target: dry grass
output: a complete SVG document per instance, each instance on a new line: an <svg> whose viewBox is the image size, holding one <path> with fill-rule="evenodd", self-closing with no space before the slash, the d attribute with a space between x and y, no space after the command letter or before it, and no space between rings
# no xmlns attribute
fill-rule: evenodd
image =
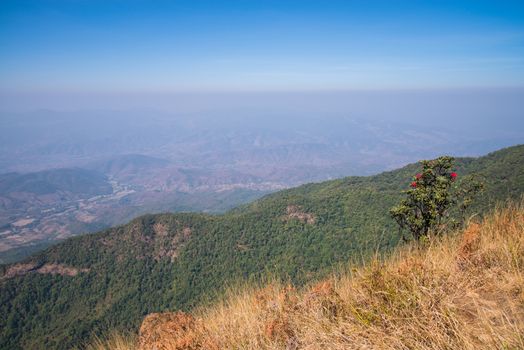
<svg viewBox="0 0 524 350"><path fill-rule="evenodd" d="M195 311L190 327L178 328L175 337L156 337L156 343L141 342L141 349L404 349L524 349L524 202L497 211L479 224L472 222L463 233L444 237L431 242L425 247L409 246L398 249L396 253L384 261L377 259L366 266L297 291L292 287L274 283L262 289L246 289L234 292L222 302L210 308ZM150 337L162 333L160 324L144 332ZM128 342L128 349L134 348L134 343ZM114 348L106 345L97 349Z"/></svg>
<svg viewBox="0 0 524 350"><path fill-rule="evenodd" d="M85 350L128 350L136 348L136 336L131 334L125 334L114 332L110 332L105 338L95 337L89 345L85 347Z"/></svg>

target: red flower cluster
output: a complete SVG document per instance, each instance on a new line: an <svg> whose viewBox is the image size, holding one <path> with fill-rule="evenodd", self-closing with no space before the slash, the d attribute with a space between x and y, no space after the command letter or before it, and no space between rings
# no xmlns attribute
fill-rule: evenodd
<svg viewBox="0 0 524 350"><path fill-rule="evenodd" d="M415 176L415 181L411 182L410 187L415 188L417 187L418 183L419 180L421 179L423 175L421 173L417 173ZM456 172L451 172L449 175L452 181L454 181L457 177L458 176Z"/></svg>

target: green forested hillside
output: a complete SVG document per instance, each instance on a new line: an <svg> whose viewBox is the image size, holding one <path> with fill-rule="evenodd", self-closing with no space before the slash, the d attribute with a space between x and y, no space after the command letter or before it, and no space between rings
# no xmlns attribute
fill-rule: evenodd
<svg viewBox="0 0 524 350"><path fill-rule="evenodd" d="M411 165L398 170L368 177L352 177L316 184L311 184L273 194L223 215L185 214L144 215L125 225L94 234L70 239L26 260L23 264L2 266L0 285L0 345L0 349L65 348L80 344L94 333L101 333L109 329L136 328L145 314L159 310L189 309L215 295L219 295L222 288L236 281L253 280L268 275L291 279L298 284L323 275L335 265L350 260L358 261L378 249L387 250L400 242L397 230L388 213L389 208L399 200L401 190L407 186L418 165ZM524 189L524 146L516 146L476 159L458 159L456 168L460 179L473 172L484 179L487 188L471 210L482 213L500 200L520 197Z"/></svg>

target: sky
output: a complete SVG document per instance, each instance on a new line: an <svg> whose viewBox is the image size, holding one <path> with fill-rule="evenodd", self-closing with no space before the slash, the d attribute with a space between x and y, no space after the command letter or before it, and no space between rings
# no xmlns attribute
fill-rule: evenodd
<svg viewBox="0 0 524 350"><path fill-rule="evenodd" d="M55 94L77 92L98 94L215 91L297 91L494 88L519 88L524 86L524 1L451 1L297 0L180 1L114 0L2 0L0 4L0 91L4 97L13 94Z"/></svg>

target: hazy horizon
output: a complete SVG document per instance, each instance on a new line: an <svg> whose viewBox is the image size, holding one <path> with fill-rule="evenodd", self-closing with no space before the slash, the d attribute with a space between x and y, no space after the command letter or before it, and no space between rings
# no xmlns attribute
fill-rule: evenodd
<svg viewBox="0 0 524 350"><path fill-rule="evenodd" d="M484 136L494 133L517 132L523 129L524 91L524 4L516 2L470 1L370 1L245 1L241 0L122 1L19 0L2 2L0 14L0 119L15 114L45 110L75 113L100 110L147 115L148 111L173 114L179 117L246 120L311 118L318 119L355 118L367 120L405 122L421 126L476 130Z"/></svg>

